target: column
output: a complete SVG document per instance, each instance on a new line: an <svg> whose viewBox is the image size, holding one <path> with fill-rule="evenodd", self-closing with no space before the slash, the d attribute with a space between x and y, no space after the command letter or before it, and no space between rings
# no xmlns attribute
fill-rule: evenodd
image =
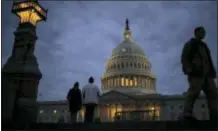
<svg viewBox="0 0 218 131"><path fill-rule="evenodd" d="M150 77L150 88L152 88L152 79Z"/></svg>
<svg viewBox="0 0 218 131"><path fill-rule="evenodd" d="M134 77L134 81L135 85L134 83L135 87L138 87L138 83L137 80L138 80L136 76Z"/></svg>
<svg viewBox="0 0 218 131"><path fill-rule="evenodd" d="M124 82L124 87L126 87L126 78L127 77L123 76Z"/></svg>
<svg viewBox="0 0 218 131"><path fill-rule="evenodd" d="M155 120L160 120L160 104L155 104Z"/></svg>
<svg viewBox="0 0 218 131"><path fill-rule="evenodd" d="M142 79L142 87L145 88L146 86L146 80L144 76L143 75L141 81Z"/></svg>
<svg viewBox="0 0 218 131"><path fill-rule="evenodd" d="M145 86L147 89L148 85L148 77L145 77Z"/></svg>
<svg viewBox="0 0 218 131"><path fill-rule="evenodd" d="M120 87L120 81L119 83L120 77L119 75L117 78L117 87Z"/></svg>
<svg viewBox="0 0 218 131"><path fill-rule="evenodd" d="M120 87L122 87L122 77L121 75L119 80L120 84Z"/></svg>
<svg viewBox="0 0 218 131"><path fill-rule="evenodd" d="M169 111L168 112L168 108L166 104L165 103L161 103L160 110L160 120L169 120L169 116L171 115Z"/></svg>
<svg viewBox="0 0 218 131"><path fill-rule="evenodd" d="M114 82L113 87L116 87L116 77L113 78L113 84Z"/></svg>
<svg viewBox="0 0 218 131"><path fill-rule="evenodd" d="M117 87L117 77L114 77L114 87Z"/></svg>
<svg viewBox="0 0 218 131"><path fill-rule="evenodd" d="M156 89L156 80L154 78L154 84L153 82L154 86L154 89Z"/></svg>
<svg viewBox="0 0 218 131"><path fill-rule="evenodd" d="M124 87L126 87L126 77L125 76L123 77L124 81Z"/></svg>
<svg viewBox="0 0 218 131"><path fill-rule="evenodd" d="M111 83L110 82L110 78L108 78L108 88L110 88Z"/></svg>
<svg viewBox="0 0 218 131"><path fill-rule="evenodd" d="M108 79L104 78L105 84L105 88L107 88L107 80Z"/></svg>
<svg viewBox="0 0 218 131"><path fill-rule="evenodd" d="M153 118L154 112L154 108L153 103L150 103L149 106L148 110L149 108L149 119L152 120L153 120L154 116Z"/></svg>
<svg viewBox="0 0 218 131"><path fill-rule="evenodd" d="M101 84L102 88L105 88L104 83L103 79L102 81L101 79Z"/></svg>
<svg viewBox="0 0 218 131"><path fill-rule="evenodd" d="M110 121L110 115L111 117L110 109L110 105L111 104L107 105L107 110L108 108L107 113L107 121Z"/></svg>
<svg viewBox="0 0 218 131"><path fill-rule="evenodd" d="M129 77L125 76L125 87L126 87L130 86L128 84L128 78Z"/></svg>
<svg viewBox="0 0 218 131"><path fill-rule="evenodd" d="M104 85L106 89L107 87L107 81L108 80L104 79Z"/></svg>
<svg viewBox="0 0 218 131"><path fill-rule="evenodd" d="M130 76L132 77L130 78L132 82L132 87L136 87L135 86L134 76Z"/></svg>
<svg viewBox="0 0 218 131"><path fill-rule="evenodd" d="M106 77L105 81L106 83L106 88L108 88L108 79Z"/></svg>
<svg viewBox="0 0 218 131"><path fill-rule="evenodd" d="M151 86L151 89L153 89L153 79L151 79L151 84L150 82Z"/></svg>
<svg viewBox="0 0 218 131"><path fill-rule="evenodd" d="M144 77L143 75L141 78L142 85L143 89L145 87L145 83L143 82L145 82Z"/></svg>
<svg viewBox="0 0 218 131"><path fill-rule="evenodd" d="M99 118L100 117L99 114L99 110L100 106L97 106L99 107L95 108L94 114L94 118Z"/></svg>
<svg viewBox="0 0 218 131"><path fill-rule="evenodd" d="M140 76L141 87L144 88L143 78L144 77Z"/></svg>
<svg viewBox="0 0 218 131"><path fill-rule="evenodd" d="M130 81L131 84L131 87L135 87L134 77L132 75L130 79L131 83Z"/></svg>
<svg viewBox="0 0 218 131"><path fill-rule="evenodd" d="M114 87L116 87L116 77L113 78L114 84L113 88Z"/></svg>
<svg viewBox="0 0 218 131"><path fill-rule="evenodd" d="M111 81L111 88L114 87L114 78L112 76Z"/></svg>
<svg viewBox="0 0 218 131"><path fill-rule="evenodd" d="M149 77L148 82L148 88L150 88L151 87L150 82L151 82Z"/></svg>
<svg viewBox="0 0 218 131"><path fill-rule="evenodd" d="M116 88L117 86L117 75L114 79L115 84L114 85Z"/></svg>
<svg viewBox="0 0 218 131"><path fill-rule="evenodd" d="M128 76L127 79L127 84L129 88L130 86L130 76Z"/></svg>
<svg viewBox="0 0 218 131"><path fill-rule="evenodd" d="M112 84L112 80L113 79L109 78L109 88L111 88Z"/></svg>
<svg viewBox="0 0 218 131"><path fill-rule="evenodd" d="M119 87L119 76L117 76L117 87Z"/></svg>
<svg viewBox="0 0 218 131"><path fill-rule="evenodd" d="M138 84L141 88L142 87L141 78L141 76L138 76Z"/></svg>
<svg viewBox="0 0 218 131"><path fill-rule="evenodd" d="M105 88L105 82L103 78L101 82L102 82L102 88Z"/></svg>

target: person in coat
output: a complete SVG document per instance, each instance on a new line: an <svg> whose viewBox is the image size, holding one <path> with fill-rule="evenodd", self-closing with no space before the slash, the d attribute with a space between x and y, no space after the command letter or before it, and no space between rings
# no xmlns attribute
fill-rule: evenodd
<svg viewBox="0 0 218 131"><path fill-rule="evenodd" d="M181 58L182 68L184 73L187 77L189 85L189 87L187 93L184 105L184 110L183 114L184 119L192 119L193 107L195 102L201 91L202 89L205 94L207 101L208 106L210 115L210 120L216 121L217 120L217 116L218 92L214 79L216 78L216 73L211 56L210 50L207 45L203 40L206 34L204 27L196 27L194 31L194 38L192 38L184 45Z"/></svg>
<svg viewBox="0 0 218 131"><path fill-rule="evenodd" d="M79 84L80 83L76 82L73 87L73 88L70 89L68 93L67 98L69 104L69 108L71 115L71 121L72 123L76 122L77 118L77 112L81 109L82 105L82 97L81 90L79 88Z"/></svg>

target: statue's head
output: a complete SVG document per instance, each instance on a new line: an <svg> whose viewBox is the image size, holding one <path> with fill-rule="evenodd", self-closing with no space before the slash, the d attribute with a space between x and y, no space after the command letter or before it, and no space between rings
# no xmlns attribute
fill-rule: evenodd
<svg viewBox="0 0 218 131"><path fill-rule="evenodd" d="M206 31L205 31L204 27L200 26L198 27L196 27L194 31L195 37L195 38L200 40L204 39L206 35Z"/></svg>

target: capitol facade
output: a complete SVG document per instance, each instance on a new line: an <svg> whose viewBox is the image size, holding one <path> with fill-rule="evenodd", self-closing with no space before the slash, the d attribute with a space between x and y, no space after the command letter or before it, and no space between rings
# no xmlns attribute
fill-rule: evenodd
<svg viewBox="0 0 218 131"><path fill-rule="evenodd" d="M156 83L157 79L155 75L151 72L152 65L146 57L143 49L133 40L130 29L128 20L126 20L126 24L124 32L124 38L122 42L115 47L110 57L106 63L105 72L101 79L101 88L102 94L100 98L100 102L98 107L95 112L95 117L101 121L131 120L176 120L181 112L183 108L185 94L175 95L162 95L157 93L156 88ZM38 102L39 106L38 117L38 122L42 123L59 122L68 123L70 119L70 116L67 99L62 101L50 101ZM202 95L197 99L194 110L195 116L199 119L209 119L207 106L205 102L205 97ZM84 121L84 109L81 109L78 113L77 117L78 121Z"/></svg>

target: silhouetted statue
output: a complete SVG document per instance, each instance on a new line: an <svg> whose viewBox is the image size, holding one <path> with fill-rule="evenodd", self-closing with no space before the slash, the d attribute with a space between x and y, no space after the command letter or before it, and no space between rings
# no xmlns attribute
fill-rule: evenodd
<svg viewBox="0 0 218 131"><path fill-rule="evenodd" d="M77 118L77 112L81 109L82 105L82 97L81 90L79 88L79 84L80 83L76 82L73 87L73 88L70 89L67 96L68 101L69 105L69 109L71 114L71 121L72 123L76 122Z"/></svg>
<svg viewBox="0 0 218 131"><path fill-rule="evenodd" d="M216 77L216 73L212 60L211 56L210 51L206 43L202 41L204 38L206 34L204 27L196 27L194 31L195 38L191 38L184 46L182 53L181 59L183 71L186 76L187 74L189 84L189 88L187 92L187 98L185 99L184 110L183 118L186 119L191 119L193 118L192 113L194 104L202 89L204 93L205 93L209 110L210 114L210 120L217 120L217 107L218 101L217 99L218 95L218 91L214 80Z"/></svg>

